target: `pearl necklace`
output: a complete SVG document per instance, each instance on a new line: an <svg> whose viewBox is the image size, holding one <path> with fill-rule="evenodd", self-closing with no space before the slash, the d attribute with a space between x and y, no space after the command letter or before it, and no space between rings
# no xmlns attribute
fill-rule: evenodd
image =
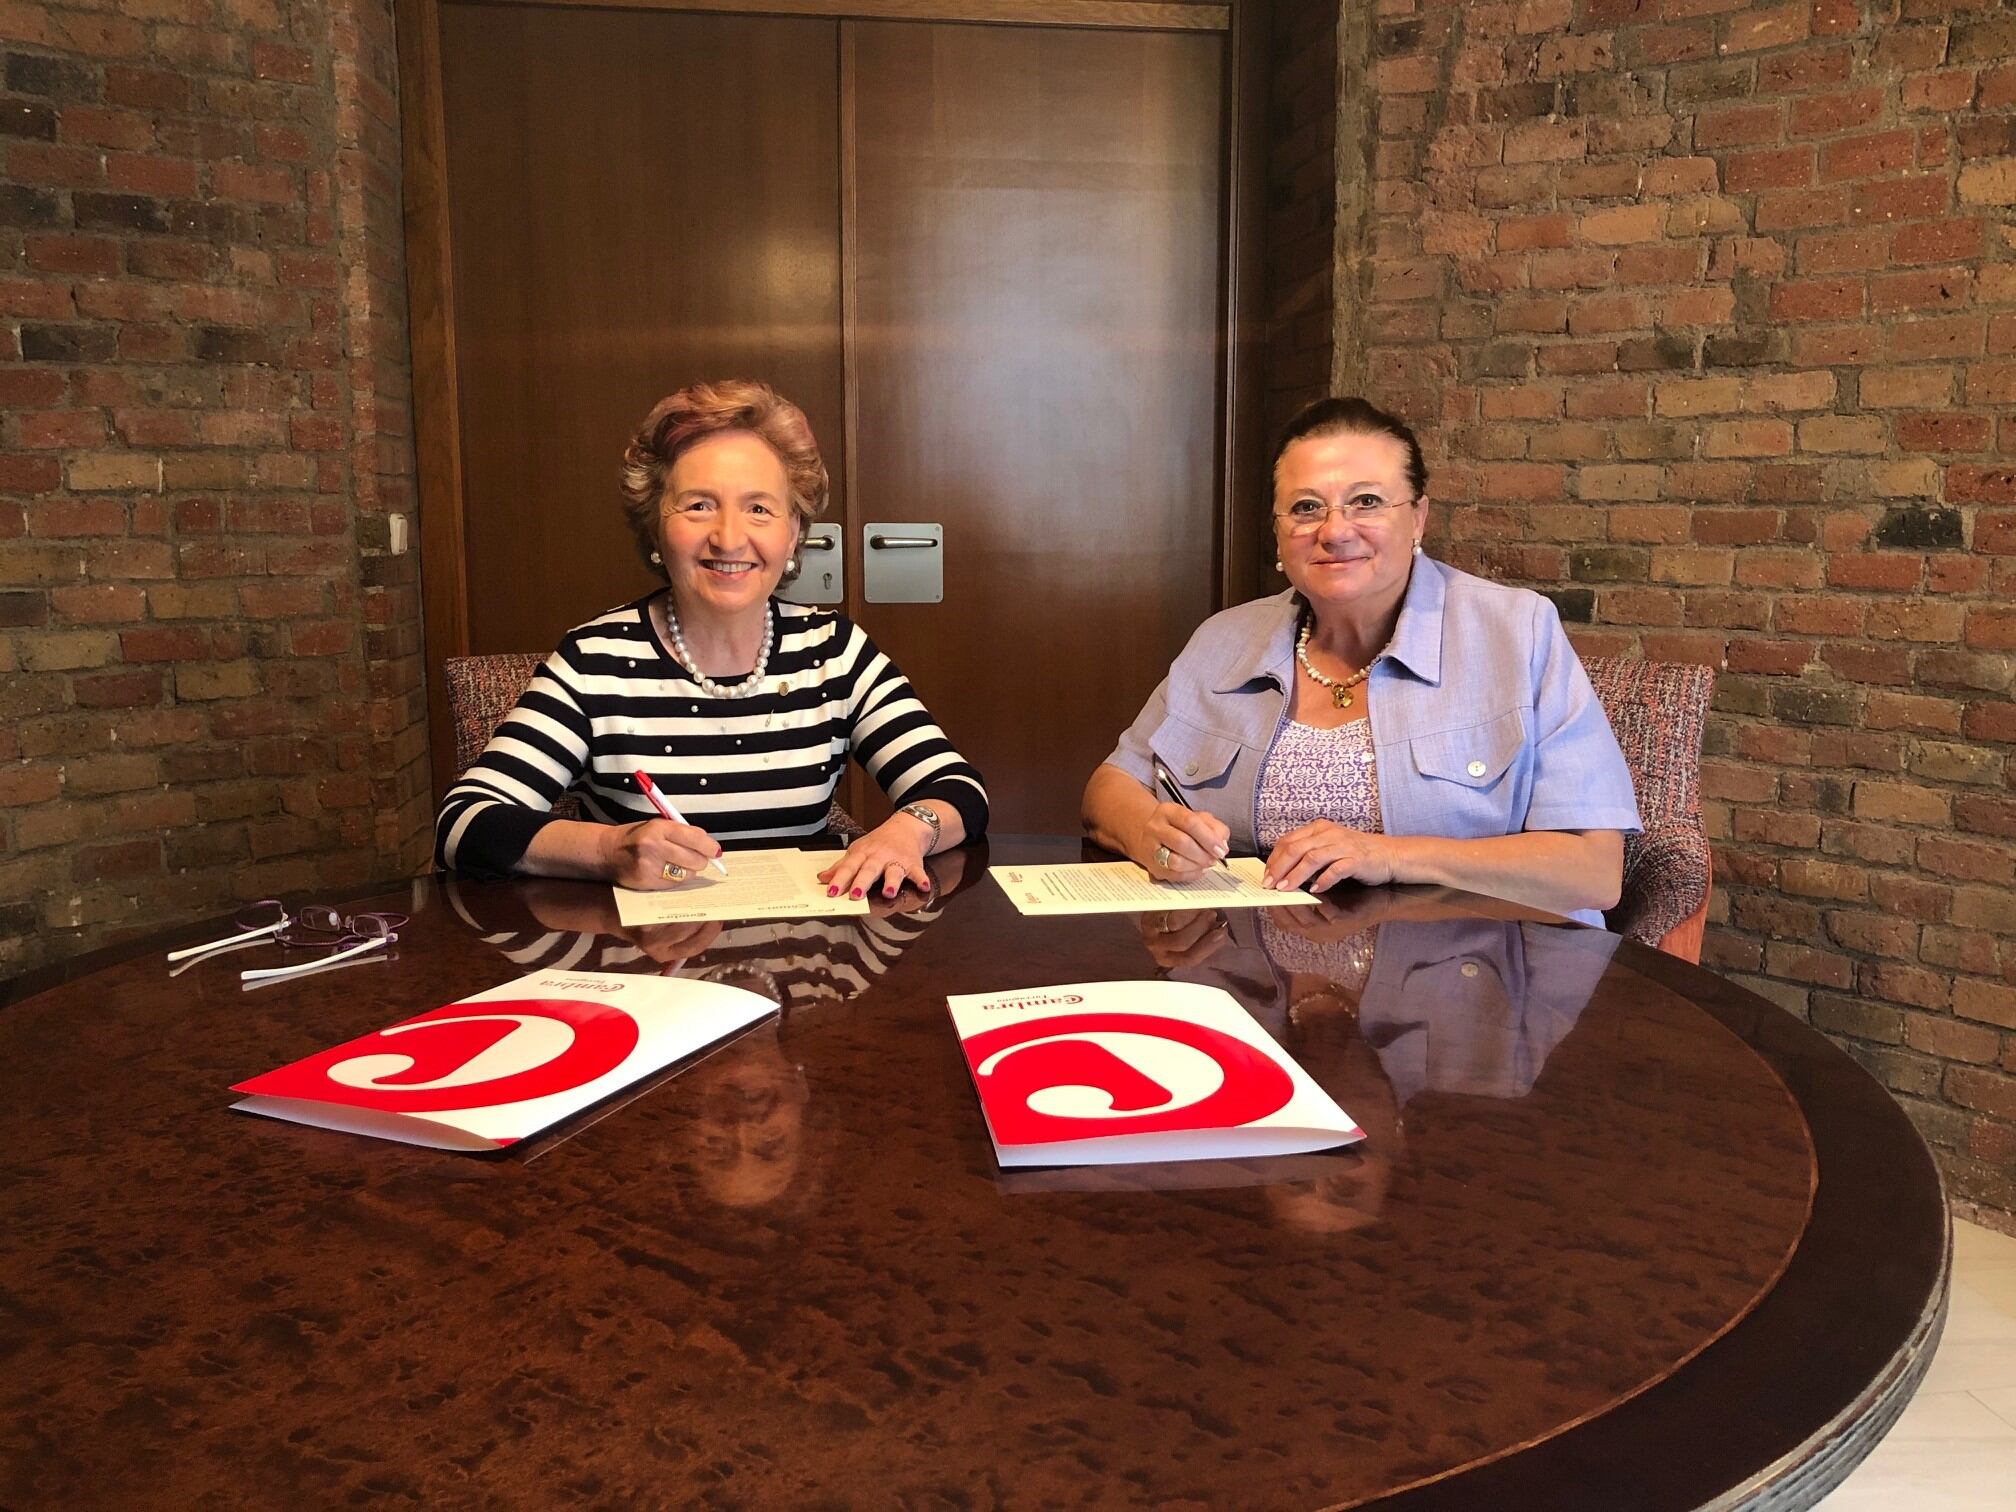
<svg viewBox="0 0 2016 1512"><path fill-rule="evenodd" d="M1329 691L1334 709L1349 709L1354 701L1352 690L1367 678L1373 664L1390 649L1390 641L1360 670L1343 679L1332 678L1315 669L1308 657L1307 648L1314 622L1305 619L1296 643L1296 657L1302 668L1312 680Z"/></svg>
<svg viewBox="0 0 2016 1512"><path fill-rule="evenodd" d="M759 691L772 649L775 627L774 614L766 604L764 637L753 667L747 678L732 686L726 685L700 672L685 643L670 593L665 598L664 609L669 635L678 660L695 683L712 698L728 700L746 698Z"/></svg>

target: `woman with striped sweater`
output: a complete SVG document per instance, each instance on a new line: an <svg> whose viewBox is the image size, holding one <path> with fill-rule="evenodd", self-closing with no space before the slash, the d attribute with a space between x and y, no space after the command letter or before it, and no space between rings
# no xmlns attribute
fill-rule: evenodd
<svg viewBox="0 0 2016 1512"><path fill-rule="evenodd" d="M895 894L905 880L928 888L924 856L983 833L988 807L981 776L951 745L895 666L844 615L776 601L774 590L796 571L796 547L826 501L827 476L804 414L764 384L734 381L683 388L654 407L626 450L622 479L626 513L640 550L668 586L570 631L444 802L437 824L437 858L443 866L481 875L525 874L596 879L640 889L675 887L730 846L788 844L823 832L832 794L851 754L879 782L898 810L820 874L832 895ZM660 819L633 774L641 769L688 822ZM554 818L554 800L571 789L586 821Z"/></svg>

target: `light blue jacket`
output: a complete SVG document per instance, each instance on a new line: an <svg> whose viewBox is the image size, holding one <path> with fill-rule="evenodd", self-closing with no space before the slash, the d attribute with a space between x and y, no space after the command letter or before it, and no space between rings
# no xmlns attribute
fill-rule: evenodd
<svg viewBox="0 0 2016 1512"><path fill-rule="evenodd" d="M1549 600L1529 590L1494 584L1423 557L1415 559L1392 643L1369 673L1369 717L1384 832L1479 839L1531 830L1637 830L1641 827L1628 770L1599 702ZM1258 777L1287 716L1300 599L1290 590L1218 613L1201 625L1107 761L1154 790L1151 751L1167 766L1191 805L1227 823L1233 853L1255 853ZM1600 924L1600 915L1584 910L1577 919Z"/></svg>

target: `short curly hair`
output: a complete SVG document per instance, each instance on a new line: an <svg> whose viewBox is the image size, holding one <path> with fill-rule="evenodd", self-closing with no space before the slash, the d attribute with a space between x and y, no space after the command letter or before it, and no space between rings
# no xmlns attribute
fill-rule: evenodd
<svg viewBox="0 0 2016 1512"><path fill-rule="evenodd" d="M645 562L663 575L663 564L650 562L657 543L654 531L671 467L682 453L712 436L742 430L758 436L777 454L785 467L792 509L801 534L821 513L829 496L829 478L807 419L801 410L765 383L740 379L692 384L671 394L655 405L640 425L625 450L619 479L626 517Z"/></svg>

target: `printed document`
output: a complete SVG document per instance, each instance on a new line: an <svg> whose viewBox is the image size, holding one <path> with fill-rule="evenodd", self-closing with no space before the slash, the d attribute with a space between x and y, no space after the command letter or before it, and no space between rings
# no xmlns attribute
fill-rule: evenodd
<svg viewBox="0 0 2016 1512"><path fill-rule="evenodd" d="M1314 897L1305 891L1278 891L1261 888L1265 862L1256 857L1235 858L1189 882L1157 881L1132 861L992 867L989 872L1025 916L1047 916L1199 908L1252 908L1314 903Z"/></svg>

